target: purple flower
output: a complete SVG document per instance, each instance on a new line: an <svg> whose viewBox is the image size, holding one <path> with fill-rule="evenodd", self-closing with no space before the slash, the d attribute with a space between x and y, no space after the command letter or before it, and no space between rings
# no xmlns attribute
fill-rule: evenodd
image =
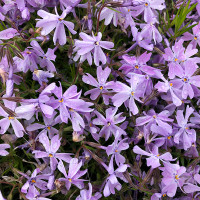
<svg viewBox="0 0 200 200"><path fill-rule="evenodd" d="M185 32L181 38L182 39L185 41L189 41L191 40L190 44L192 44L193 48L196 48L197 44L200 46L200 24L198 24L192 28L192 30L193 34L189 33L190 32Z"/></svg>
<svg viewBox="0 0 200 200"><path fill-rule="evenodd" d="M182 69L182 72L177 75L180 78L176 78L171 81L172 84L178 89L182 90L182 97L183 99L187 99L188 95L189 96L191 100L194 97L195 93L195 89L196 87L200 87L200 75L193 75L196 70L196 68L194 64L190 61L189 61L185 64L184 71Z"/></svg>
<svg viewBox="0 0 200 200"><path fill-rule="evenodd" d="M33 151L34 155L35 153L35 158L42 158L49 157L50 159L50 165L53 172L56 168L58 163L57 159L62 160L68 163L70 162L71 158L69 153L56 153L58 150L61 144L60 142L61 138L59 140L59 135L55 135L51 140L51 142L50 142L48 137L46 133L42 133L39 137L40 144L41 143L42 143L46 151L47 152L38 150Z"/></svg>
<svg viewBox="0 0 200 200"><path fill-rule="evenodd" d="M110 74L111 70L111 69L107 67L103 70L101 66L97 67L97 80L92 76L88 73L87 72L85 76L84 74L82 78L83 82L84 82L95 87L97 87L86 92L85 93L84 95L86 95L90 94L90 98L93 100L97 99L100 94L102 94L104 102L107 106L109 103L109 95L103 93L109 93L108 89L110 89L112 82L106 82Z"/></svg>
<svg viewBox="0 0 200 200"><path fill-rule="evenodd" d="M76 158L74 158L70 160L68 173L67 175L66 170L62 161L61 160L58 164L58 169L62 172L65 177L66 178L61 178L57 179L60 181L64 181L66 186L67 190L69 190L71 186L71 184L73 184L80 189L82 189L84 187L84 183L83 182L87 180L79 179L79 178L84 175L87 171L87 169L83 171L80 171L80 169L82 165L82 161L81 160L78 164L78 159Z"/></svg>
<svg viewBox="0 0 200 200"><path fill-rule="evenodd" d="M4 101L4 105L15 113L17 114L16 116L14 115L10 115L7 113L0 107L0 115L4 117L4 118L0 120L0 125L1 129L0 130L0 134L4 134L8 129L10 125L11 124L13 128L14 132L17 137L23 137L25 131L23 125L17 120L21 118L22 117L19 117L17 113L16 110L16 102L6 101L8 100L2 100Z"/></svg>
<svg viewBox="0 0 200 200"><path fill-rule="evenodd" d="M55 49L52 49L48 48L47 53L46 51L46 55L43 50L36 40L32 40L34 41L30 41L32 42L30 43L33 48L33 50L36 54L42 58L43 59L39 59L39 63L37 64L41 65L39 66L43 68L45 67L51 72L56 72L56 69L52 61L55 61L56 57L55 53L54 55Z"/></svg>
<svg viewBox="0 0 200 200"><path fill-rule="evenodd" d="M17 115L26 119L26 120L30 120L36 112L36 116L38 119L38 112L42 112L43 113L45 117L50 118L52 117L54 111L53 107L52 107L49 105L51 101L51 99L48 95L52 93L52 92L56 86L55 83L52 83L46 87L40 94L38 98L39 99L25 99L22 101L22 105L16 108L16 112L19 114Z"/></svg>
<svg viewBox="0 0 200 200"><path fill-rule="evenodd" d="M137 106L135 102L135 100L142 102L140 99L141 96L142 98L143 92L140 87L138 87L139 84L142 80L136 75L132 75L130 81L129 79L130 86L128 86L123 83L117 81L113 88L114 91L118 93L112 97L112 99L114 106L120 107L124 102L127 108L128 106L131 114L136 115L139 111Z"/></svg>
<svg viewBox="0 0 200 200"><path fill-rule="evenodd" d="M117 131L114 142L112 144L105 148L106 152L108 156L113 155L114 155L115 159L117 165L120 166L120 165L125 163L125 157L120 154L122 150L125 150L129 148L129 143L128 145L126 137L125 139L123 139L121 138L121 134Z"/></svg>
<svg viewBox="0 0 200 200"><path fill-rule="evenodd" d="M123 64L122 65L119 69L119 70L123 70L123 73L128 74L130 72L139 73L137 74L142 74L142 72L151 76L152 75L154 74L154 70L157 70L152 67L151 67L146 64L150 59L152 54L150 53L144 52L143 54L138 57L133 56L125 55L122 56L123 60L122 59ZM123 62L124 61L126 62Z"/></svg>
<svg viewBox="0 0 200 200"><path fill-rule="evenodd" d="M169 70L168 75L170 79L172 79L176 76L174 75L178 75L182 72L182 68L180 64L184 59L184 54L185 48L183 46L183 40L178 40L180 41L176 42L174 46L172 46L172 49L169 47L164 50L165 52L165 54L163 56L165 60L169 62L168 67L169 65Z"/></svg>
<svg viewBox="0 0 200 200"><path fill-rule="evenodd" d="M1 39L4 40L10 39L16 36L17 34L18 36L18 33L16 29L12 28L8 28L2 31L0 31L0 41Z"/></svg>
<svg viewBox="0 0 200 200"><path fill-rule="evenodd" d="M145 113L144 111L145 116L140 117L136 119L136 126L141 126L146 124L150 127L153 125L151 124L156 124L162 128L164 128L167 132L172 133L172 129L171 125L170 125L166 122L173 122L173 119L168 118L170 114L169 111L165 110L161 112L158 114L152 109L147 112L149 113Z"/></svg>
<svg viewBox="0 0 200 200"><path fill-rule="evenodd" d="M26 127L26 130L29 131L34 131L39 129L43 129L38 135L35 139L36 140L37 140L39 136L43 133L47 134L45 133L49 132L48 133L50 140L54 135L58 133L58 130L53 127L55 124L56 126L56 124L61 122L60 117L56 117L55 119L56 112L54 112L51 118L46 118L48 117L43 116L43 118L45 125L37 123L32 124Z"/></svg>
<svg viewBox="0 0 200 200"><path fill-rule="evenodd" d="M16 65L18 70L23 72L26 73L29 69L33 72L36 69L38 69L38 65L37 65L39 57L38 56L32 49L28 48L26 48L22 53L22 54L24 58L25 59L22 59L18 57L14 57L14 61Z"/></svg>
<svg viewBox="0 0 200 200"><path fill-rule="evenodd" d="M184 150L187 150L192 145L192 141L195 140L196 142L196 131L193 129L191 129L189 128L195 125L191 123L188 123L190 115L194 112L194 109L188 106L187 105L185 116L185 118L183 114L183 110L178 110L177 113L176 120L177 118L178 127L177 127L178 129L175 134L174 137L174 142L178 144L181 142L181 146L182 145Z"/></svg>
<svg viewBox="0 0 200 200"><path fill-rule="evenodd" d="M40 179L48 179L48 175L36 175L40 172L39 168L38 168L34 170L30 178L28 175L21 172L17 172L19 173L27 179L28 179L24 185L22 186L21 190L23 193L27 193L27 196L30 197L34 198L34 197L38 195L39 192L38 191L36 188L36 187L42 190L47 190L47 183L44 181Z"/></svg>
<svg viewBox="0 0 200 200"><path fill-rule="evenodd" d="M107 197L111 194L115 194L115 189L119 190L117 191L121 190L121 186L122 187L117 178L117 177L121 179L126 182L128 182L127 181L123 175L123 171L124 173L129 166L126 164L124 164L120 165L115 171L113 166L113 162L114 154L111 158L109 165L110 166L108 166L104 164L103 165L108 172L109 174L108 178L106 179L106 183L103 192L104 196Z"/></svg>
<svg viewBox="0 0 200 200"><path fill-rule="evenodd" d="M132 13L135 15L133 16L137 16L144 12L144 19L147 23L150 19L151 21L155 16L155 10L163 10L165 7L165 1L163 0L142 0L138 1L132 1L134 5L135 4L137 5L132 8L136 11Z"/></svg>
<svg viewBox="0 0 200 200"><path fill-rule="evenodd" d="M183 176L182 175L186 172L186 168L177 164L164 163L164 167L159 168L163 171L162 173L163 177L162 180L163 186L164 184L163 190L165 190L167 195L170 197L174 197L176 193L178 187L182 188L181 187L183 186L184 182L185 181Z"/></svg>
<svg viewBox="0 0 200 200"><path fill-rule="evenodd" d="M53 41L55 45L58 39L59 44L62 45L66 44L66 35L64 25L66 25L68 29L72 34L76 34L76 31L74 31L74 25L72 22L66 21L64 19L66 16L71 10L71 8L68 10L64 10L61 16L57 14L57 9L55 6L55 10L56 14L55 15L47 12L43 10L39 10L37 13L39 16L43 18L44 19L38 19L38 21L36 25L36 27L41 27L43 28L41 32L42 35L47 35L55 28L56 28L54 33L53 40Z"/></svg>
<svg viewBox="0 0 200 200"><path fill-rule="evenodd" d="M92 184L90 183L88 183L89 187L89 190L82 190L80 191L80 195L75 199L78 200L85 200L83 199L88 200L97 200L101 198L103 196L98 192L94 194L96 195L92 196Z"/></svg>
<svg viewBox="0 0 200 200"><path fill-rule="evenodd" d="M125 117L121 117L122 113L115 115L117 112L118 108L112 109L113 108L108 108L106 111L106 118L101 114L97 111L95 111L95 113L97 116L98 117L91 122L96 125L101 125L104 127L100 130L99 135L101 138L104 134L105 136L105 140L107 141L111 135L112 132L115 135L118 130L120 134L122 134L126 135L126 132L122 129L116 125L122 122L127 118Z"/></svg>
<svg viewBox="0 0 200 200"><path fill-rule="evenodd" d="M66 90L64 94L62 94L62 86L58 87L57 86L54 90L54 93L55 95L58 99L54 101L52 101L52 106L55 108L59 108L60 113L60 117L63 122L68 123L68 119L72 120L72 124L74 131L80 131L82 126L84 129L85 125L84 122L82 118L78 112L82 112L85 113L90 112L93 110L90 108L89 107L94 104L87 102L83 101L85 100L80 99L81 92L77 92L77 86L73 85Z"/></svg>
<svg viewBox="0 0 200 200"><path fill-rule="evenodd" d="M105 41L101 41L102 35L101 31L100 33L99 31L96 37L93 32L91 37L85 33L82 32L79 34L83 41L79 40L75 40L75 47L74 51L77 51L77 54L75 58L75 61L77 61L80 56L83 57L81 62L83 62L86 58L91 66L92 62L92 58L91 53L92 52L94 56L94 62L96 66L99 66L99 63L101 60L102 64L106 64L106 56L102 50L102 48L109 50L114 47L114 43L112 42Z"/></svg>
<svg viewBox="0 0 200 200"><path fill-rule="evenodd" d="M148 20L148 23L146 24L141 24L140 27L142 28L141 32L141 36L144 38L151 40L153 40L156 45L156 42L159 43L162 41L162 37L158 30L155 26L155 24L154 26L155 22L158 22L155 19L153 20Z"/></svg>
<svg viewBox="0 0 200 200"><path fill-rule="evenodd" d="M165 163L166 162L175 160L171 157L173 156L168 152L164 153L165 154L160 155L158 151L158 147L155 145L153 146L152 151L151 153L147 152L143 150L139 147L136 145L135 147L134 145L133 152L137 154L149 156L150 157L146 159L147 161L147 166L151 166L153 169L158 167L162 164L160 164L160 160Z"/></svg>
<svg viewBox="0 0 200 200"><path fill-rule="evenodd" d="M50 78L54 77L54 74L52 73L46 72L48 71L39 70L35 69L37 70L34 70L33 75L33 80L34 80L38 81L40 85L44 85L43 84L48 82L48 78Z"/></svg>
<svg viewBox="0 0 200 200"><path fill-rule="evenodd" d="M7 156L9 153L4 149L10 148L10 145L8 144L0 144L0 156Z"/></svg>

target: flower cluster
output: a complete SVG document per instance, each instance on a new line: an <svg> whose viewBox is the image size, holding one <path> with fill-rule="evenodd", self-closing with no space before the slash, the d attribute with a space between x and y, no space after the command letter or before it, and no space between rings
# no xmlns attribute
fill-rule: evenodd
<svg viewBox="0 0 200 200"><path fill-rule="evenodd" d="M80 200L119 199L184 200L199 199L200 191L200 174L199 143L200 113L199 109L200 99L200 56L198 52L200 45L200 0L171 1L157 0L115 0L111 1L69 0L2 0L0 4L0 77L1 86L0 97L0 200L9 199L47 200L52 199L73 199Z"/></svg>

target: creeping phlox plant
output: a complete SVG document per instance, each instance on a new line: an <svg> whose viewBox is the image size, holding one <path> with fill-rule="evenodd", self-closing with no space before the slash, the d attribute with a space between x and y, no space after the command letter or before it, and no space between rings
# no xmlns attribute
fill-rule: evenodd
<svg viewBox="0 0 200 200"><path fill-rule="evenodd" d="M200 52L200 0L0 0L0 142L0 200L14 200L18 199L31 200L55 200L59 199L90 200L107 199L116 200L195 200L200 199L200 72Z"/></svg>

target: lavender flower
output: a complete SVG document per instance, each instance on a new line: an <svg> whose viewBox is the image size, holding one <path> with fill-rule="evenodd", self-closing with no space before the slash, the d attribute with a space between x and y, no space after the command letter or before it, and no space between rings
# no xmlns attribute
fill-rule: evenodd
<svg viewBox="0 0 200 200"><path fill-rule="evenodd" d="M87 169L83 171L80 171L80 169L82 165L82 161L81 160L78 164L78 160L77 158L73 158L72 160L71 158L69 165L69 169L68 174L67 174L64 166L62 161L61 160L58 164L58 169L62 172L65 177L66 178L61 178L57 179L60 181L64 181L66 186L67 190L69 190L71 186L71 184L73 184L80 189L82 189L84 187L84 183L82 182L86 181L82 179L78 179L82 176L87 172Z"/></svg>
<svg viewBox="0 0 200 200"><path fill-rule="evenodd" d="M41 32L41 34L45 36L49 34L54 28L56 28L54 33L53 40L55 45L58 39L59 44L62 45L66 44L66 35L64 27L64 25L66 25L68 29L72 34L76 34L76 31L74 31L74 25L72 22L66 21L64 19L66 16L71 10L71 7L70 10L64 10L62 14L63 15L59 15L57 11L57 9L55 6L55 10L56 14L55 15L47 12L43 10L39 10L37 14L44 19L37 19L38 21L36 25L36 27L41 27L43 28Z"/></svg>
<svg viewBox="0 0 200 200"><path fill-rule="evenodd" d="M101 138L104 134L105 136L105 140L107 141L111 135L112 132L115 135L118 130L120 134L122 134L126 135L126 132L122 129L116 125L124 121L125 119L125 117L121 117L122 113L115 115L117 112L118 108L113 109L111 108L110 108L106 110L106 118L97 111L95 111L95 113L97 116L97 118L92 121L93 124L98 125L103 125L103 128L100 130L99 135Z"/></svg>
<svg viewBox="0 0 200 200"><path fill-rule="evenodd" d="M91 76L91 75L87 73L87 75L83 75L83 79L82 77L83 82L84 82L97 88L95 88L84 93L86 94L83 95L87 95L90 94L90 98L93 100L97 99L97 97L101 94L103 98L105 104L108 105L109 103L109 95L103 93L109 93L108 88L109 90L113 82L106 82L110 74L111 70L111 69L107 67L103 70L101 66L100 66L98 67L97 68L97 80Z"/></svg>
<svg viewBox="0 0 200 200"><path fill-rule="evenodd" d="M63 160L68 163L70 162L71 158L69 153L57 153L58 150L61 144L60 143L61 137L59 140L59 135L55 135L51 140L51 143L49 140L46 133L42 133L39 138L39 140L43 145L46 151L46 152L38 150L33 151L33 154L34 152L36 158L43 158L48 157L50 158L50 162L51 170L53 170L53 172L56 168L58 163L57 159L62 160Z"/></svg>
<svg viewBox="0 0 200 200"><path fill-rule="evenodd" d="M133 152L138 154L143 155L149 156L150 157L146 159L147 161L147 166L151 166L153 169L159 167L161 165L159 161L161 160L162 162L173 161L172 155L168 152L165 153L161 155L158 152L158 148L157 146L153 146L152 151L151 153L147 152L143 150L139 147L136 145L135 147L134 145Z"/></svg>
<svg viewBox="0 0 200 200"><path fill-rule="evenodd" d="M101 41L102 35L101 31L100 33L99 31L96 37L93 32L91 37L85 33L82 32L79 34L83 41L79 40L75 40L75 47L74 51L77 51L77 54L75 58L74 58L76 62L80 56L82 57L81 60L82 63L86 58L91 66L92 62L92 58L91 53L92 52L94 57L94 61L95 65L99 66L99 63L101 60L102 64L106 64L106 57L103 51L102 52L102 48L109 50L114 47L114 43L105 41Z"/></svg>
<svg viewBox="0 0 200 200"><path fill-rule="evenodd" d="M9 153L4 149L10 148L10 145L8 144L0 144L0 156L7 156Z"/></svg>

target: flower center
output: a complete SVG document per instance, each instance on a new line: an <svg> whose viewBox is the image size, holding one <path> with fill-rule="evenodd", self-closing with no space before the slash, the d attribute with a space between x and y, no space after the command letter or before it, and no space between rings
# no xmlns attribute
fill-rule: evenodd
<svg viewBox="0 0 200 200"><path fill-rule="evenodd" d="M14 117L10 116L8 118L9 120L14 119Z"/></svg>
<svg viewBox="0 0 200 200"><path fill-rule="evenodd" d="M100 90L104 89L103 88L103 86L100 86Z"/></svg>
<svg viewBox="0 0 200 200"><path fill-rule="evenodd" d="M137 65L134 67L137 69L139 69L139 66Z"/></svg>
<svg viewBox="0 0 200 200"><path fill-rule="evenodd" d="M128 12L130 12L130 9L128 9Z"/></svg>
<svg viewBox="0 0 200 200"><path fill-rule="evenodd" d="M166 197L166 194L161 195L164 197Z"/></svg>
<svg viewBox="0 0 200 200"><path fill-rule="evenodd" d="M50 153L48 157L52 157L54 156Z"/></svg>
<svg viewBox="0 0 200 200"><path fill-rule="evenodd" d="M118 152L118 150L115 150L115 152Z"/></svg>
<svg viewBox="0 0 200 200"><path fill-rule="evenodd" d="M72 111L70 112L74 111L73 108L70 108L69 111Z"/></svg>
<svg viewBox="0 0 200 200"><path fill-rule="evenodd" d="M63 102L63 97L61 100L58 101L61 103Z"/></svg>
<svg viewBox="0 0 200 200"><path fill-rule="evenodd" d="M112 124L109 122L107 122L107 126L110 126Z"/></svg>
<svg viewBox="0 0 200 200"><path fill-rule="evenodd" d="M148 3L145 3L146 8L148 5Z"/></svg>
<svg viewBox="0 0 200 200"><path fill-rule="evenodd" d="M62 18L58 18L59 21L62 21L64 19Z"/></svg>
<svg viewBox="0 0 200 200"><path fill-rule="evenodd" d="M173 83L170 83L171 88L173 85Z"/></svg>
<svg viewBox="0 0 200 200"><path fill-rule="evenodd" d="M177 59L176 57L174 60L175 62L179 60Z"/></svg>
<svg viewBox="0 0 200 200"><path fill-rule="evenodd" d="M131 95L134 96L134 92L131 92Z"/></svg>
<svg viewBox="0 0 200 200"><path fill-rule="evenodd" d="M179 179L178 175L175 175L175 179L178 180Z"/></svg>
<svg viewBox="0 0 200 200"><path fill-rule="evenodd" d="M25 52L28 54L31 54L31 52L29 51Z"/></svg>
<svg viewBox="0 0 200 200"><path fill-rule="evenodd" d="M89 126L92 127L92 123L90 123Z"/></svg>
<svg viewBox="0 0 200 200"><path fill-rule="evenodd" d="M49 131L51 127L49 126L47 128Z"/></svg>
<svg viewBox="0 0 200 200"><path fill-rule="evenodd" d="M194 40L197 40L197 36L196 37L195 35Z"/></svg>
<svg viewBox="0 0 200 200"><path fill-rule="evenodd" d="M99 45L99 42L97 41L96 40L95 45Z"/></svg>
<svg viewBox="0 0 200 200"><path fill-rule="evenodd" d="M190 128L186 127L184 128L187 130Z"/></svg>
<svg viewBox="0 0 200 200"><path fill-rule="evenodd" d="M161 155L159 154L156 156L159 157Z"/></svg>
<svg viewBox="0 0 200 200"><path fill-rule="evenodd" d="M156 119L156 115L153 115L153 118Z"/></svg>
<svg viewBox="0 0 200 200"><path fill-rule="evenodd" d="M171 136L168 136L167 139L171 139Z"/></svg>
<svg viewBox="0 0 200 200"><path fill-rule="evenodd" d="M182 79L184 80L185 83L187 80L187 78Z"/></svg>
<svg viewBox="0 0 200 200"><path fill-rule="evenodd" d="M36 183L36 182L33 178L31 181L32 183Z"/></svg>
<svg viewBox="0 0 200 200"><path fill-rule="evenodd" d="M72 179L70 178L67 180L70 182L72 182Z"/></svg>

